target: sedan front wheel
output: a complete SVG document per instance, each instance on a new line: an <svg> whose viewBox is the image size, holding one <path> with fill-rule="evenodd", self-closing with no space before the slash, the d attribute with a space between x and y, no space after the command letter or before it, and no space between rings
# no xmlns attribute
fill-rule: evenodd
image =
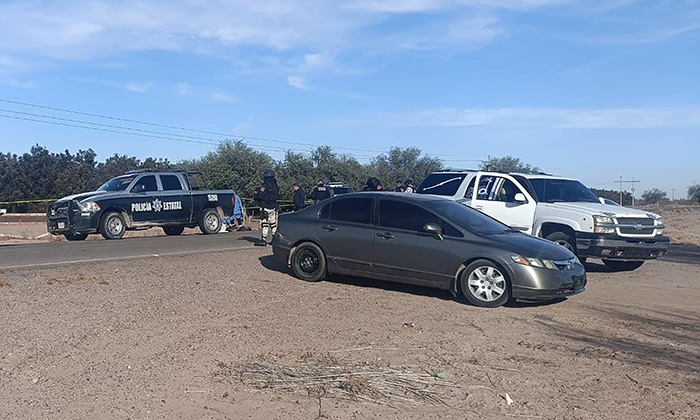
<svg viewBox="0 0 700 420"><path fill-rule="evenodd" d="M460 280L460 288L463 295L471 304L481 307L496 307L501 306L508 302L510 295L510 281L505 273L502 269L492 262L487 260L478 260L471 263L462 273Z"/></svg>

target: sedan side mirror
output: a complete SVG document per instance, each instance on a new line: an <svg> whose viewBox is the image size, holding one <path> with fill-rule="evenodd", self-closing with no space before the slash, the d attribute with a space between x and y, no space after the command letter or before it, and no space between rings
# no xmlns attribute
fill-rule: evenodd
<svg viewBox="0 0 700 420"><path fill-rule="evenodd" d="M443 230L441 226L439 224L435 223L429 223L424 225L423 229L424 231L433 235L438 239L443 240Z"/></svg>
<svg viewBox="0 0 700 420"><path fill-rule="evenodd" d="M527 203L527 200L523 193L516 193L514 197L514 201L517 203Z"/></svg>

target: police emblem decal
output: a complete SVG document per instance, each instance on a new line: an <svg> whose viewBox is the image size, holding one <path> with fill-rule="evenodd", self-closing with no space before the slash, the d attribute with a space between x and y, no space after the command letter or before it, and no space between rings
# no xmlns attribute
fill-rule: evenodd
<svg viewBox="0 0 700 420"><path fill-rule="evenodd" d="M158 212L162 210L162 205L161 200L157 199L154 199L153 202L153 210L156 212Z"/></svg>

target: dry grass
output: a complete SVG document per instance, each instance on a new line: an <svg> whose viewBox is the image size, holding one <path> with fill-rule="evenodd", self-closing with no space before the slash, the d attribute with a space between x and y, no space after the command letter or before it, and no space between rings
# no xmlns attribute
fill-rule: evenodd
<svg viewBox="0 0 700 420"><path fill-rule="evenodd" d="M337 398L361 401L390 406L395 403L417 405L446 405L441 396L447 391L457 388L490 388L483 385L465 386L449 380L444 372L438 373L416 367L401 366L389 367L372 364L342 364L332 357L315 358L310 355L303 355L301 363L294 365L285 365L262 360L230 365L223 363L219 364L220 371L216 375L221 379L240 383L260 389L279 390L289 392L302 392L313 398Z"/></svg>
<svg viewBox="0 0 700 420"><path fill-rule="evenodd" d="M51 285L56 284L71 284L84 282L88 279L82 275L81 275L77 277L55 278L50 278L47 282L47 284Z"/></svg>
<svg viewBox="0 0 700 420"><path fill-rule="evenodd" d="M11 286L10 283L6 282L7 281L0 280L0 287L9 287Z"/></svg>

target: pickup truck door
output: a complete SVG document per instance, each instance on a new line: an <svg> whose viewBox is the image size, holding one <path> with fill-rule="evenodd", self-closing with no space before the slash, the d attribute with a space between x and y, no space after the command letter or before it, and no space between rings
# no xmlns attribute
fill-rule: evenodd
<svg viewBox="0 0 700 420"><path fill-rule="evenodd" d="M161 199L161 191L159 191L156 176L151 174L146 175L142 175L134 184L129 191L128 196L128 202L126 206L126 211L135 223L140 224L158 223L162 214Z"/></svg>
<svg viewBox="0 0 700 420"><path fill-rule="evenodd" d="M474 191L470 206L498 220L514 229L520 230L525 233L532 234L532 228L537 202L520 184L516 179L507 174L486 172L479 172L476 176Z"/></svg>
<svg viewBox="0 0 700 420"><path fill-rule="evenodd" d="M161 198L162 200L162 220L166 223L189 223L192 210L192 198L190 192L186 187L183 179L177 174L161 174L159 176L162 188Z"/></svg>

